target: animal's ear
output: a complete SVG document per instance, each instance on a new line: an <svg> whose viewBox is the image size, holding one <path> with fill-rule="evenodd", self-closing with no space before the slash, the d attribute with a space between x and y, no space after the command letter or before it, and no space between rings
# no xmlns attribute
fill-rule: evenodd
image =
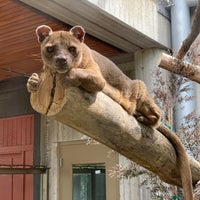
<svg viewBox="0 0 200 200"><path fill-rule="evenodd" d="M36 34L38 39L39 44L40 43L48 36L52 33L52 30L49 26L43 25L39 26L38 26L36 30Z"/></svg>
<svg viewBox="0 0 200 200"><path fill-rule="evenodd" d="M84 31L83 27L79 26L74 26L74 27L70 29L70 33L75 37L81 42L85 41L84 40L85 34L85 29Z"/></svg>

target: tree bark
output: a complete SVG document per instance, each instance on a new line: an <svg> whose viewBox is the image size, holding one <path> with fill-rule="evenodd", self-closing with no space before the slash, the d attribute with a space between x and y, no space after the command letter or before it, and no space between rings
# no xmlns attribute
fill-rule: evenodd
<svg viewBox="0 0 200 200"><path fill-rule="evenodd" d="M194 193L194 198L195 196L194 200L199 200L200 198L200 180L195 186Z"/></svg>
<svg viewBox="0 0 200 200"><path fill-rule="evenodd" d="M46 71L46 75L42 74L41 76L42 80L40 86L39 91L32 93L30 100L33 108L38 112L52 117L56 120L75 129L107 146L125 156L131 160L151 171L158 175L163 180L168 183L181 186L181 181L179 172L176 161L176 154L173 147L167 139L159 132L138 123L133 116L131 116L117 103L103 93L101 92L95 93L89 93L79 88L71 87L64 89L60 83L59 74L53 75L50 72ZM193 177L193 184L196 184L199 179L200 181L200 164L191 157L189 158ZM49 86L52 86L51 90Z"/></svg>
<svg viewBox="0 0 200 200"><path fill-rule="evenodd" d="M174 73L182 75L198 83L200 83L200 66L188 63L180 60L164 53L162 53L159 61L158 66Z"/></svg>

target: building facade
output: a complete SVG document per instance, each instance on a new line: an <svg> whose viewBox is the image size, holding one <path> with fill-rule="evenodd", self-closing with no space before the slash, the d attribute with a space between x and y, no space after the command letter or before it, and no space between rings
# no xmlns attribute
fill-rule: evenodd
<svg viewBox="0 0 200 200"><path fill-rule="evenodd" d="M0 166L10 168L25 167L42 167L47 170L42 173L16 175L13 171L13 174L0 174L0 196L4 196L8 200L39 200L73 200L150 200L151 196L148 190L141 186L140 177L120 180L110 176L110 171L118 165L126 166L130 164L127 159L103 145L90 142L90 138L79 132L50 118L37 113L30 107L29 94L26 89L27 76L33 72L42 71L42 63L40 59L40 50L34 32L36 27L44 23L50 26L55 30L67 30L73 25L82 25L88 33L85 42L92 48L113 60L126 75L133 79L141 79L146 83L149 91L153 90L154 80L152 74L158 69L157 64L161 53L171 49L171 25L169 17L169 11L162 7L164 11L160 11L159 1L151 0L99 0L70 1L58 0L22 0L18 1L10 0L5 0L0 2L1 15L7 20L0 26L6 30L0 30L2 35L3 55L0 64ZM16 15L11 16L8 10ZM9 34L4 34L7 29ZM168 73L163 70L164 75ZM198 86L195 86L197 92Z"/></svg>

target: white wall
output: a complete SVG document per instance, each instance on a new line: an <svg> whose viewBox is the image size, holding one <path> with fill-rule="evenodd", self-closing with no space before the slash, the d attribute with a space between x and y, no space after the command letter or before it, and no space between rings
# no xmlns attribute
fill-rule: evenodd
<svg viewBox="0 0 200 200"><path fill-rule="evenodd" d="M129 179L124 178L120 180L120 200L151 200L151 195L149 191L139 184L141 183L140 180L141 177L136 177L134 178L127 178ZM119 164L123 166L129 166L131 161L130 161L126 158L125 157L120 155L119 158Z"/></svg>
<svg viewBox="0 0 200 200"><path fill-rule="evenodd" d="M170 23L168 19L157 12L156 4L156 0L87 0L90 2L94 4L113 16L126 23L130 26L136 29L140 32L146 35L164 45L168 47L172 46L171 45L171 42Z"/></svg>
<svg viewBox="0 0 200 200"><path fill-rule="evenodd" d="M159 69L163 71L163 73L167 73L167 71L162 69L158 67L158 64L161 53L163 53L163 50L152 48L153 49L148 49L140 50L135 52L135 63L134 78L142 80L145 82L149 91L150 92L151 92L154 86L155 77L154 75L155 71Z"/></svg>

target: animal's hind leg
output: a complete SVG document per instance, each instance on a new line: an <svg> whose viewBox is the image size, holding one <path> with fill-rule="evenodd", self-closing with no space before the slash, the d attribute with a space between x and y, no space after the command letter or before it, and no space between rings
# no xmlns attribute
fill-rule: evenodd
<svg viewBox="0 0 200 200"><path fill-rule="evenodd" d="M133 82L133 89L135 89L135 91L134 94L137 100L136 112L140 113L136 115L136 119L140 122L144 124L153 128L156 128L160 123L161 116L161 112L160 108L156 105L152 98L149 94L146 87L145 83L137 80ZM137 94L136 94L135 92L137 92Z"/></svg>
<svg viewBox="0 0 200 200"><path fill-rule="evenodd" d="M160 123L161 117L161 113L160 109L154 102L149 95L148 95L142 104L141 102L140 105L138 108L136 108L139 114L139 115L136 116L137 120L142 123L153 128L156 128Z"/></svg>
<svg viewBox="0 0 200 200"><path fill-rule="evenodd" d="M158 126L157 125L159 120L156 116L152 115L148 115L148 117L143 115L139 113L136 113L134 116L137 120L138 121L145 125L152 127Z"/></svg>

